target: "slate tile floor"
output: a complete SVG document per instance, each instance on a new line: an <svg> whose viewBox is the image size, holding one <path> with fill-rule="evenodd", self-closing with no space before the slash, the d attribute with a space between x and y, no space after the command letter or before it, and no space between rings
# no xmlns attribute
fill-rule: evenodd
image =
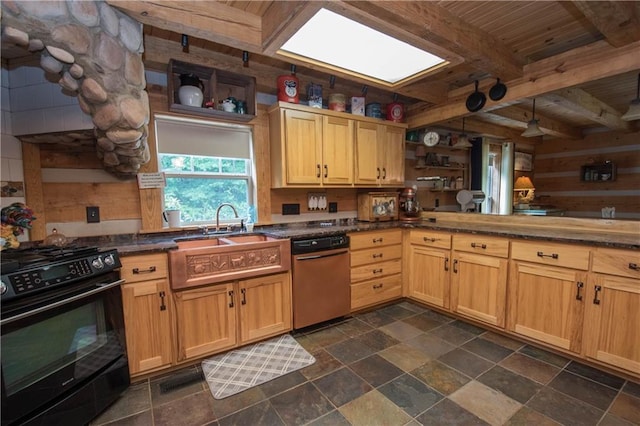
<svg viewBox="0 0 640 426"><path fill-rule="evenodd" d="M159 385L166 377L143 381L132 385L125 395L94 421L91 425L270 425L466 425L594 425L611 426L640 424L640 385L421 307L405 301L311 330L293 333L296 338L318 361L313 365L223 400L214 400L205 382L200 381L161 394Z"/></svg>

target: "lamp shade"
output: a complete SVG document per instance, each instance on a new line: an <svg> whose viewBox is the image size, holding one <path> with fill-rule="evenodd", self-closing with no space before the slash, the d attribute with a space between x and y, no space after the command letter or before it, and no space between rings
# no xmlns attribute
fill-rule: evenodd
<svg viewBox="0 0 640 426"><path fill-rule="evenodd" d="M526 130L521 134L521 136L526 137L532 137L543 136L545 133L539 128L537 119L533 119L528 122Z"/></svg>
<svg viewBox="0 0 640 426"><path fill-rule="evenodd" d="M514 184L514 190L528 190L535 189L535 188L530 178L526 176L521 176L516 179L516 180Z"/></svg>

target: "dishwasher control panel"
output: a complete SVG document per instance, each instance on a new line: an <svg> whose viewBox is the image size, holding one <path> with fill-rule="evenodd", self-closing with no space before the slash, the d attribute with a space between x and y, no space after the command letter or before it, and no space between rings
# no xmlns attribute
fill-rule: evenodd
<svg viewBox="0 0 640 426"><path fill-rule="evenodd" d="M343 248L349 248L349 236L343 234L298 240L293 240L291 250L293 254L300 254L328 250Z"/></svg>

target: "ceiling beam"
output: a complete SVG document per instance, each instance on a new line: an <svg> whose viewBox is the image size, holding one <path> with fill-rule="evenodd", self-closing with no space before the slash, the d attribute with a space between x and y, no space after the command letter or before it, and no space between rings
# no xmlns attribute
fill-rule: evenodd
<svg viewBox="0 0 640 426"><path fill-rule="evenodd" d="M493 110L490 112L484 112L477 115L479 119L493 123L525 131L527 124L532 118L532 110L517 106L511 106ZM582 139L583 135L579 128L574 127L538 112L537 111L536 118L539 122L539 126L548 136L575 139Z"/></svg>
<svg viewBox="0 0 640 426"><path fill-rule="evenodd" d="M262 40L263 54L270 56L275 55L282 45L302 27L321 7L322 2L296 1L273 1L262 17L262 23L263 31Z"/></svg>
<svg viewBox="0 0 640 426"><path fill-rule="evenodd" d="M629 132L633 130L631 122L621 120L622 114L612 107L601 101L592 95L581 89L573 87L546 94L544 98L569 110L575 112L588 119L613 130L617 130Z"/></svg>
<svg viewBox="0 0 640 426"><path fill-rule="evenodd" d="M262 22L260 17L222 3L213 1L191 1L173 0L149 1L105 0L108 4L124 12L134 19L144 24L203 39L257 53L262 52Z"/></svg>
<svg viewBox="0 0 640 426"><path fill-rule="evenodd" d="M507 94L498 103L488 99L484 111L498 108L512 104L523 98L529 98L596 80L640 69L640 41L632 43L620 48L614 48L604 41L600 41L590 45L586 48L580 48L580 52L589 52L581 58L572 50L538 62L544 62L544 67L534 62L531 68L525 66L525 75L521 78L505 82L508 88ZM458 117L470 115L466 107L465 99L459 97L444 104L408 115L407 121L410 128L418 128Z"/></svg>
<svg viewBox="0 0 640 426"><path fill-rule="evenodd" d="M522 67L523 61L515 57L509 48L502 43L498 38L486 32L472 26L435 2L421 1L386 1L382 2L360 1L345 1L344 3L360 10L364 13L374 16L386 23L387 29L384 31L391 34L399 28L416 36L422 40L427 40L432 44L462 57L468 65L476 69L504 79L513 79L523 75Z"/></svg>
<svg viewBox="0 0 640 426"><path fill-rule="evenodd" d="M535 143L536 139L532 138L526 138L521 136L522 131L518 129L512 129L499 124L496 124L482 121L476 118L465 118L465 132L471 136L479 135L480 136L507 140L519 143L530 144ZM444 128L450 129L455 133L459 133L462 126L462 120L457 119L455 120L449 120L439 124Z"/></svg>
<svg viewBox="0 0 640 426"><path fill-rule="evenodd" d="M620 47L633 42L640 40L640 3L633 1L604 1L582 0L574 0L573 3L582 13L605 37L610 44L615 47Z"/></svg>

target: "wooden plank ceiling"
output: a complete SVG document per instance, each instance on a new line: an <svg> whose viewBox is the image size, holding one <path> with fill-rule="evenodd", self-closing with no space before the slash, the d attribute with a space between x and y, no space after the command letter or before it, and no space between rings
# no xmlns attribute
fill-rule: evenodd
<svg viewBox="0 0 640 426"><path fill-rule="evenodd" d="M585 132L606 128L629 132L638 130L638 122L627 122L620 119L635 96L640 63L640 2L620 1L392 1L187 1L165 0L143 1L107 0L111 4L144 24L145 40L145 66L164 71L170 58L222 68L256 76L260 92L275 94L277 76L288 72L291 60L278 56L277 51L281 44L321 7L330 9L422 48L429 49L450 61L449 65L405 86L391 89L345 74L333 72L337 79L333 91L357 96L367 84L367 101L391 102L394 92L407 105L409 127L460 130L463 116L467 132L517 140L531 118L532 99L536 98L536 115L547 139L558 137L581 139ZM465 107L466 97L473 92L475 79L486 94L499 77L508 87L507 96L496 102L489 99L481 111L472 114ZM303 88L310 82L321 83L328 90L330 72L299 61L296 71ZM189 53L184 53L180 43L182 34L189 35ZM242 67L242 51L250 52L249 67Z"/></svg>

